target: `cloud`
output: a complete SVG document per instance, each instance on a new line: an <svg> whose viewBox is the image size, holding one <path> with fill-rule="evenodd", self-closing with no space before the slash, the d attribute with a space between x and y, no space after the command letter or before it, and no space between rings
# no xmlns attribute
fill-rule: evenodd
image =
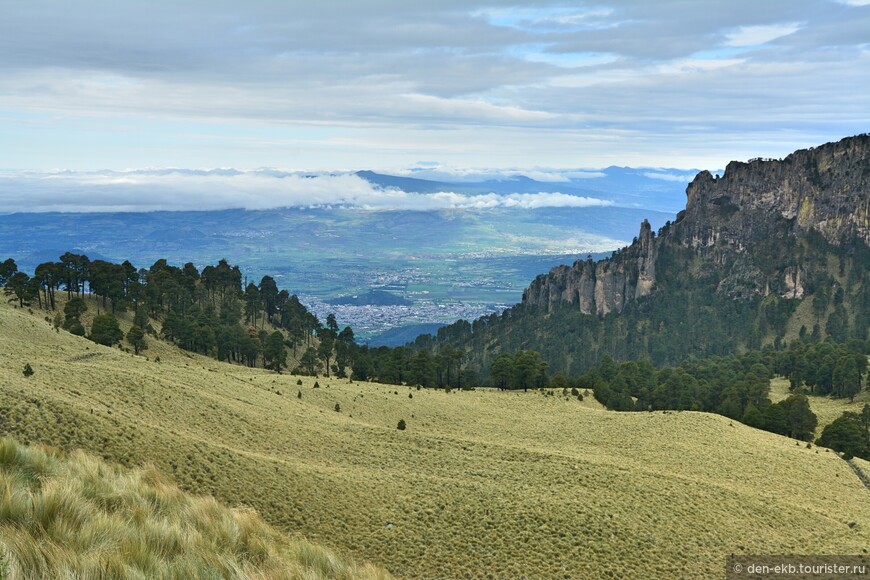
<svg viewBox="0 0 870 580"><path fill-rule="evenodd" d="M787 23L785 24L780 24L756 26L744 26L728 34L725 46L738 47L752 46L765 44L782 37L792 34L801 28L800 23Z"/></svg>
<svg viewBox="0 0 870 580"><path fill-rule="evenodd" d="M396 188L379 188L352 173L313 175L267 169L252 171L240 171L232 169L206 170L155 169L147 170L84 172L65 171L48 173L0 173L0 206L11 212L138 212L168 210L193 211L239 208L261 210L283 207L349 207L373 210L482 210L502 208L535 209L549 207L596 207L613 205L612 201L553 192L467 195L447 191L428 194L409 193Z"/></svg>
<svg viewBox="0 0 870 580"><path fill-rule="evenodd" d="M413 198L412 206L402 209L472 209L477 210L502 208L533 209L563 207L571 207L576 208L613 206L613 202L596 198L570 195L556 192L552 193L527 193L501 194L465 195L449 192L439 192L439 193L423 195L419 194L403 194L409 198ZM397 209L388 205L386 207L368 206L369 209Z"/></svg>
<svg viewBox="0 0 870 580"><path fill-rule="evenodd" d="M407 167L419 159L437 158L455 165L496 168L631 165L679 167L721 167L732 159L782 155L794 149L866 131L866 89L870 84L867 0L739 0L708 2L615 0L593 3L566 3L560 0L526 0L506 6L484 0L442 0L425 3L396 0L295 2L206 0L131 2L29 0L5 4L0 24L0 156L7 168L180 166L292 166L305 169Z"/></svg>

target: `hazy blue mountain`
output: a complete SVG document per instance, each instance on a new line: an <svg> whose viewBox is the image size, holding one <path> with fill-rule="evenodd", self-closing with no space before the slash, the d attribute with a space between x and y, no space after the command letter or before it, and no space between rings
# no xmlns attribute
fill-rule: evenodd
<svg viewBox="0 0 870 580"><path fill-rule="evenodd" d="M649 209L676 213L685 205L685 188L698 171L693 169L688 170L665 168L636 168L612 166L602 170L583 172L584 177L565 177L554 175L561 180L551 181L540 181L521 175L510 175L497 178L471 181L425 179L418 177L396 176L369 171L360 171L355 174L371 183L386 188L397 188L407 192L430 193L448 191L467 195L525 193L551 193L555 192L584 197L592 197L610 201L619 206Z"/></svg>

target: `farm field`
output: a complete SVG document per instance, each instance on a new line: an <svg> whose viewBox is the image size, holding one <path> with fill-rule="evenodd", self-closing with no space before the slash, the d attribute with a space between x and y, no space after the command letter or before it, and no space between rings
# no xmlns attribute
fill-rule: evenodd
<svg viewBox="0 0 870 580"><path fill-rule="evenodd" d="M133 468L149 462L187 491L213 496L227 506L252 506L267 522L357 560L377 563L401 578L445 578L706 577L722 575L726 553L866 553L870 548L870 504L867 490L847 463L829 451L745 426L721 416L690 412L616 413L602 410L589 396L582 403L554 392L439 391L282 374L224 364L153 341L142 356L100 346L51 327L41 311L30 312L0 305L0 431L26 443L42 442L66 449L80 448ZM23 377L24 363L32 364L34 376ZM868 462L854 462L870 474Z"/></svg>

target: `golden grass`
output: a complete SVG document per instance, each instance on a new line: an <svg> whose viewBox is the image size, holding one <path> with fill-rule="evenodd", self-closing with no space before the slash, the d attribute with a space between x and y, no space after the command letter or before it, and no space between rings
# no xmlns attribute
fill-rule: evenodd
<svg viewBox="0 0 870 580"><path fill-rule="evenodd" d="M396 576L414 578L712 577L721 575L726 553L863 553L870 548L870 503L867 491L847 464L831 452L747 427L720 416L693 412L615 413L597 409L592 402L531 392L447 392L325 379L301 378L238 367L167 348L159 364L52 330L41 318L3 305L0 314L0 429L25 441L42 441L65 448L81 447L127 465L150 462L173 477L184 490L213 495L225 504L253 506L269 523L363 560L381 563ZM27 361L36 373L26 380L21 371ZM396 430L398 419L406 419L407 431Z"/></svg>
<svg viewBox="0 0 870 580"><path fill-rule="evenodd" d="M80 450L67 457L54 448L22 446L9 437L0 440L0 542L3 552L0 577L16 579L55 578L259 578L280 579L387 578L387 573L372 566L360 567L304 540L292 539L274 530L251 509L229 509L210 497L194 497L179 490L153 467L129 471L108 464Z"/></svg>

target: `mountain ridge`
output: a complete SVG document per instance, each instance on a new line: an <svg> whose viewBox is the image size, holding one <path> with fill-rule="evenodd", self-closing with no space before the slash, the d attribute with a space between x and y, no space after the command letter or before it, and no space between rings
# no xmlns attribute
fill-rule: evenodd
<svg viewBox="0 0 870 580"><path fill-rule="evenodd" d="M537 276L524 291L522 302L500 314L482 318L471 324L462 321L439 331L437 338L419 338L416 345L437 350L447 344L465 350L469 366L485 373L499 352L538 350L553 370L579 375L608 355L618 359L647 359L656 364L677 364L689 355L726 355L801 338L818 341L830 335L840 342L852 338L866 341L870 318L870 135L864 134L793 153L781 160L731 162L721 177L702 170L687 187L687 206L655 233L646 221L632 243L600 261L580 260Z"/></svg>
<svg viewBox="0 0 870 580"><path fill-rule="evenodd" d="M870 245L870 136L864 135L793 153L782 160L752 160L746 163L732 161L721 178L702 170L688 186L686 209L680 212L672 226L663 227L657 240L646 220L632 244L616 252L612 258L593 264L580 260L570 267L560 266L536 278L524 292L523 303L550 308L555 301L578 304L582 313L603 315L623 309L626 303L651 294L655 285L655 262L663 244L676 244L703 252L712 251L716 260L724 260L723 253L744 253L753 242L759 225L763 230L772 221L784 220L788 235L796 236L813 230L834 246L846 246L856 238ZM793 298L803 297L799 266L784 268L780 273L784 297L790 291ZM860 170L857 180L849 178L853 170Z"/></svg>

